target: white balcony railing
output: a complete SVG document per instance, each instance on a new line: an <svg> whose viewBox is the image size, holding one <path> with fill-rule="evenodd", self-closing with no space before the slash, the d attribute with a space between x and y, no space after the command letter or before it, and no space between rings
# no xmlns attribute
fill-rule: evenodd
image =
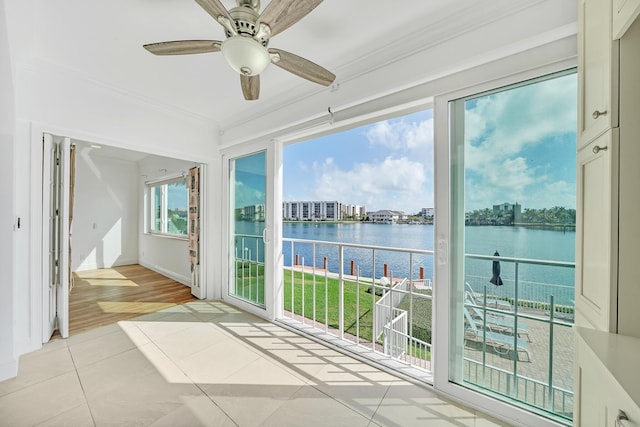
<svg viewBox="0 0 640 427"><path fill-rule="evenodd" d="M431 376L433 287L438 286L433 280L433 251L299 239L283 238L284 266L284 322L322 336L361 354L370 353L375 360L390 360L389 366L405 366L412 369L405 372L424 373L422 380ZM465 275L465 288L477 299L473 304L465 300L465 307L472 308L503 329L490 333L487 319L478 327L480 342L465 342L463 380L569 421L573 405L572 325L573 321L573 283L545 283L531 279L531 266L564 271L560 282L573 275L574 263L502 257L504 287L487 285L488 278L470 274ZM467 253L465 262L482 262L490 266L495 257ZM251 250L255 244L249 236L240 236L237 254L249 253L242 242L248 242ZM261 263L258 257L248 260L240 254L239 261ZM555 277L555 273L540 276ZM520 359L525 351L528 358ZM493 351L497 345L501 351Z"/></svg>

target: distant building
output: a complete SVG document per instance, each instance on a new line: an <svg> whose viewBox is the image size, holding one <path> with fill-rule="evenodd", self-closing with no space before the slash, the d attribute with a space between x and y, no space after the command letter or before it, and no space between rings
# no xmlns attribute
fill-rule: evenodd
<svg viewBox="0 0 640 427"><path fill-rule="evenodd" d="M284 220L320 220L339 221L349 219L353 219L358 220L364 217L366 210L366 206L348 204L338 201L284 201L282 208L282 215Z"/></svg>
<svg viewBox="0 0 640 427"><path fill-rule="evenodd" d="M379 223L393 224L405 219L406 215L402 211L384 210L380 210L375 212L368 212L369 221Z"/></svg>
<svg viewBox="0 0 640 427"><path fill-rule="evenodd" d="M422 208L420 214L421 217L426 219L429 218L433 218L435 214L435 209L433 208Z"/></svg>
<svg viewBox="0 0 640 427"><path fill-rule="evenodd" d="M236 209L236 219L240 220L251 221L265 221L265 207L262 203L257 205L250 205Z"/></svg>
<svg viewBox="0 0 640 427"><path fill-rule="evenodd" d="M505 203L497 205L493 205L493 214L496 224L505 225L510 225L521 222L522 215L521 210L521 205L516 202L515 204Z"/></svg>

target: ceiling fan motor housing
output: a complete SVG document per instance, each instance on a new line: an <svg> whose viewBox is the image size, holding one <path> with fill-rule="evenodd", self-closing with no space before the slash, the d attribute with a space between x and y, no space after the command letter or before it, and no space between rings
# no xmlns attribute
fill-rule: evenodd
<svg viewBox="0 0 640 427"><path fill-rule="evenodd" d="M259 15L257 11L251 7L247 6L239 6L228 11L233 19L238 33L237 35L254 38L257 31L256 25ZM265 47L267 47L269 39L261 36L257 41ZM234 36L228 31L226 31L226 37L228 38ZM252 3L250 0L245 3ZM254 3L259 3L258 1L254 1ZM243 1L239 0L239 3Z"/></svg>

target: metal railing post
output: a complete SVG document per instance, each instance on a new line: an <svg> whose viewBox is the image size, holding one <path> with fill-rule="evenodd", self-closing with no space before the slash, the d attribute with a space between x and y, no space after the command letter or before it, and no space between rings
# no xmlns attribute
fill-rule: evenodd
<svg viewBox="0 0 640 427"><path fill-rule="evenodd" d="M306 319L305 306L305 258L301 256L301 309L302 323L304 326L305 317Z"/></svg>
<svg viewBox="0 0 640 427"><path fill-rule="evenodd" d="M549 334L549 361L548 384L548 398L547 402L548 408L552 408L553 400L553 346L554 318L555 309L554 302L554 296L550 294L550 311Z"/></svg>
<svg viewBox="0 0 640 427"><path fill-rule="evenodd" d="M486 285L485 283L484 288L483 302L484 300L483 309L483 338L482 342L483 346L482 354L483 378L483 383L486 379L486 352L487 348L486 343L486 327L487 309L486 311L487 305L487 292ZM470 321L474 321L471 318Z"/></svg>
<svg viewBox="0 0 640 427"><path fill-rule="evenodd" d="M295 267L294 258L295 260L294 249L295 249L293 240L292 242L291 240L291 266L292 264L291 273L291 319L295 319L294 301L295 301L294 295L295 281Z"/></svg>
<svg viewBox="0 0 640 427"><path fill-rule="evenodd" d="M339 260L339 325L339 338L344 340L344 246L339 244L338 262Z"/></svg>
<svg viewBox="0 0 640 427"><path fill-rule="evenodd" d="M375 347L378 334L377 322L376 305L376 270L375 253L375 249L372 249L372 282L371 286L372 304L372 317L373 333L371 343L372 350L375 351Z"/></svg>
<svg viewBox="0 0 640 427"><path fill-rule="evenodd" d="M518 356L518 297L519 288L518 290L519 276L519 263L515 262L515 266L514 299L514 327L513 332L514 338L514 342L513 377L513 390L517 398L518 391L518 376L517 372Z"/></svg>
<svg viewBox="0 0 640 427"><path fill-rule="evenodd" d="M312 270L313 290L313 326L315 329L316 325L316 270L316 244L314 243L312 247L312 253L313 263Z"/></svg>

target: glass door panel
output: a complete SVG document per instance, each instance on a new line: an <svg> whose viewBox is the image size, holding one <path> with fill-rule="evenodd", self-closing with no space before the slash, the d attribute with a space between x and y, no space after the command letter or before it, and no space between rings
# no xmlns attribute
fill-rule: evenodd
<svg viewBox="0 0 640 427"><path fill-rule="evenodd" d="M260 152L255 154L230 160L229 168L230 172L230 201L229 228L230 232L229 241L229 295L261 307L265 307L265 243L264 239L265 227L266 185L266 152Z"/></svg>
<svg viewBox="0 0 640 427"><path fill-rule="evenodd" d="M573 408L573 337L576 193L576 106L577 80L574 72L566 72L454 101L451 106L453 144L451 172L451 287L450 310L451 338L449 379L455 383L485 391L565 422L571 419Z"/></svg>

